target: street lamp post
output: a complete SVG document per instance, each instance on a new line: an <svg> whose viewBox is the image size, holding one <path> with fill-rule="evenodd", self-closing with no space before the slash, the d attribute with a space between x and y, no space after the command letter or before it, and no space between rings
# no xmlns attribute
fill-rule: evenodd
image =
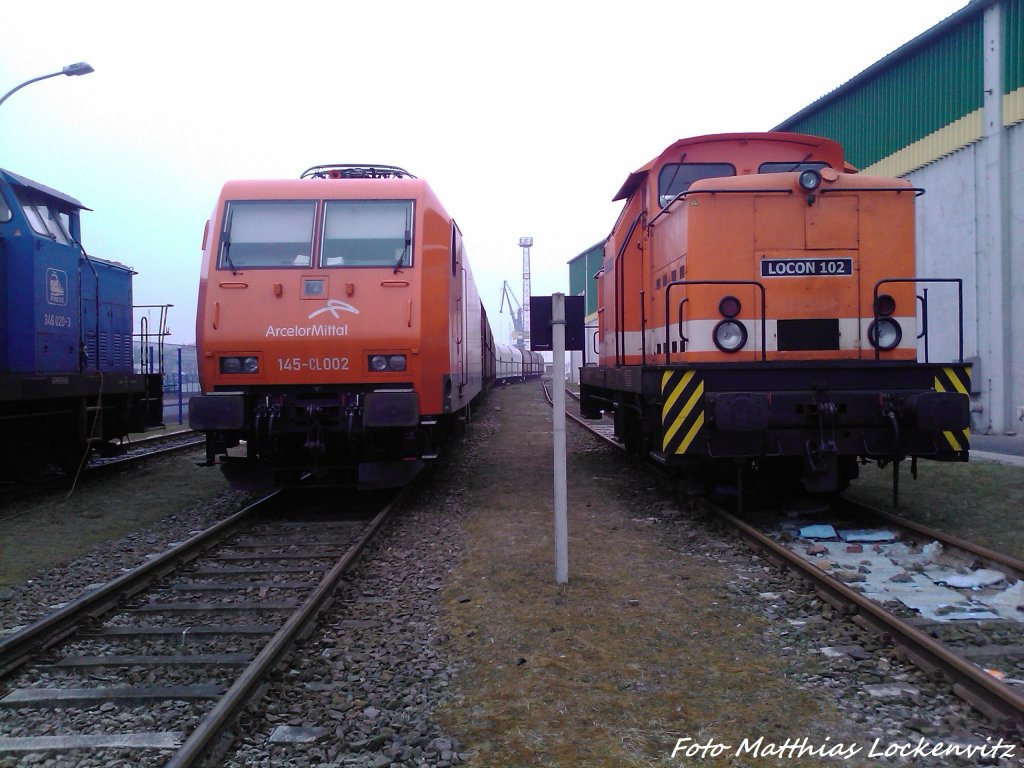
<svg viewBox="0 0 1024 768"><path fill-rule="evenodd" d="M60 75L73 76L85 75L95 71L90 65L84 62L79 62L66 66L60 71L33 78L22 83L9 91L0 98L0 105L2 105L9 97L22 88L32 83Z"/></svg>

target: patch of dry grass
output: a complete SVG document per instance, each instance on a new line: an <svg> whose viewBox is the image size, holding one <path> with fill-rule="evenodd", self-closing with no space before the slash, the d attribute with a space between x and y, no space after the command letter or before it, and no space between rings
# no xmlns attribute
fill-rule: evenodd
<svg viewBox="0 0 1024 768"><path fill-rule="evenodd" d="M0 514L0 586L19 583L40 570L84 554L98 544L122 537L203 499L211 499L228 489L229 485L219 470L194 465L198 454L192 452L168 458L152 460L125 470L115 476L81 481L69 497L67 489L18 501L5 507Z"/></svg>
<svg viewBox="0 0 1024 768"><path fill-rule="evenodd" d="M513 387L493 396L489 406L501 404L502 427L491 442L476 451L465 554L445 592L453 654L467 663L456 683L454 703L441 716L450 732L460 736L480 766L641 766L685 764L669 758L678 737L739 743L743 738L774 740L817 734L821 743L837 721L825 697L815 697L788 683L783 662L765 651L762 620L730 603L731 566L673 551L660 541L659 526L645 522L649 482L625 471L620 457L606 450L570 456L570 582L555 585L551 505L543 488L550 485L551 433L538 429L511 443L512 421L535 394ZM524 477L532 487L524 505Z"/></svg>

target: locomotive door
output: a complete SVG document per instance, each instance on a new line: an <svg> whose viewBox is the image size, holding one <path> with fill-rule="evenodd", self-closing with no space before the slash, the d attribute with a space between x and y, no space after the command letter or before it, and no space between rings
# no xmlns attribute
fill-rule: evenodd
<svg viewBox="0 0 1024 768"><path fill-rule="evenodd" d="M641 211L631 223L622 241L618 243L613 263L614 287L615 365L635 365L641 362L640 358L643 328L644 254L643 244L646 240L645 212Z"/></svg>
<svg viewBox="0 0 1024 768"><path fill-rule="evenodd" d="M95 327L95 304L84 306L82 280L94 279L92 272L80 267L80 250L60 221L56 212L42 201L22 206L32 231L32 237L22 239L22 246L34 245L30 252L22 251L22 257L30 261L34 299L32 303L35 329L35 371L70 371L95 370L96 354L82 355L81 351L90 351L86 345L86 331ZM96 295L95 282L86 295ZM82 314L87 312L91 321L87 324Z"/></svg>
<svg viewBox="0 0 1024 768"><path fill-rule="evenodd" d="M467 342L469 337L467 297L467 275L464 264L464 247L461 232L453 219L452 224L452 257L453 287L455 294L455 311L452 323L452 364L451 368L452 382L455 387L453 406L457 409L461 407L462 392L468 380L468 370L466 362L467 350Z"/></svg>

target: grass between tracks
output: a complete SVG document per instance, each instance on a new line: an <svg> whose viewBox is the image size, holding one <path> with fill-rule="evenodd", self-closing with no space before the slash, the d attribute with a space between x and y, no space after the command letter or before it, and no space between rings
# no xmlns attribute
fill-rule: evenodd
<svg viewBox="0 0 1024 768"><path fill-rule="evenodd" d="M18 584L41 570L55 567L87 552L96 545L125 536L204 499L211 499L230 488L219 470L194 465L198 454L190 453L150 460L123 470L115 477L106 476L91 480L81 480L70 495L67 488L17 501L0 509L0 586Z"/></svg>
<svg viewBox="0 0 1024 768"><path fill-rule="evenodd" d="M493 439L473 451L470 518L466 526L465 556L453 573L445 597L453 653L467 664L454 685L454 697L442 719L450 733L461 738L479 766L565 766L742 765L725 760L670 758L678 737L740 745L744 738L778 742L807 735L818 744L835 735L836 720L827 698L797 689L787 678L786 661L768 652L762 639L765 621L733 605L728 581L735 576L734 565L681 553L665 545L663 528L686 524L651 517L661 500L652 477L639 485L609 448L569 455L570 580L566 586L554 584L552 506L549 497L551 456L549 416L537 415L535 430L522 434L521 414L533 404L525 389L511 388L492 394L487 407L505 404L495 415L502 423ZM787 766L805 765L801 760L786 760Z"/></svg>
<svg viewBox="0 0 1024 768"><path fill-rule="evenodd" d="M964 464L919 461L917 481L913 480L906 465L902 467L900 479L900 508L895 510L892 501L892 469L879 470L872 466L862 467L860 476L845 494L850 498L900 515L906 518L957 536L1022 560L1024 555L1024 468L978 459Z"/></svg>

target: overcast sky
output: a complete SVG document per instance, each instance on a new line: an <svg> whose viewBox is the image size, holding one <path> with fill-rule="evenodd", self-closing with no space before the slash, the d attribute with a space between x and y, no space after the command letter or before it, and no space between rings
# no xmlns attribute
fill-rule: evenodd
<svg viewBox="0 0 1024 768"><path fill-rule="evenodd" d="M397 165L428 181L460 226L486 308L501 340L508 342L510 316L498 314L503 280L522 302L522 257L518 237L532 235L532 294L568 292L568 261L608 235L621 205L610 200L627 176L678 138L718 132L768 130L956 11L967 0L723 0L716 2L633 0L629 3L521 0L514 3L470 2L181 2L165 4L47 0L44 10L27 2L8 3L3 10L4 41L0 51L0 94L28 79L86 60L96 71L84 77L56 77L29 85L0 106L0 166L72 195L94 210L83 214L83 242L88 252L135 268L135 303L171 303L171 342L193 342L202 232L224 180L239 178L293 178L313 164L372 162Z"/></svg>

